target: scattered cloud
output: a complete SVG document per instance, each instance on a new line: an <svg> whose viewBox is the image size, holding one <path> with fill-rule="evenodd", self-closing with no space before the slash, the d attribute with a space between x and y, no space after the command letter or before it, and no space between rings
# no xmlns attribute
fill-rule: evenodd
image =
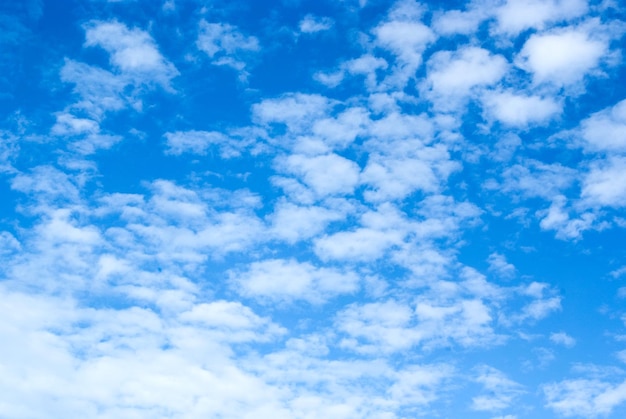
<svg viewBox="0 0 626 419"><path fill-rule="evenodd" d="M532 74L534 84L549 83L561 87L582 81L585 76L600 65L601 59L607 55L609 46L606 39L597 38L592 35L594 29L599 25L595 22L591 22L587 25L561 28L546 32L531 35L525 43L516 60L516 65Z"/></svg>
<svg viewBox="0 0 626 419"><path fill-rule="evenodd" d="M307 14L299 23L299 29L301 33L307 34L311 34L315 33L329 30L333 27L334 23L333 19L327 17L323 17L319 18L314 16L315 15Z"/></svg>
<svg viewBox="0 0 626 419"><path fill-rule="evenodd" d="M179 74L177 70L159 51L152 37L146 32L136 28L130 29L122 23L114 20L105 22L101 21L91 21L85 27L85 46L99 46L110 54L110 62L121 71L126 74L148 81L154 81L167 88L171 79Z"/></svg>
<svg viewBox="0 0 626 419"><path fill-rule="evenodd" d="M621 45L626 17L616 3L579 0L470 0L453 5L401 0L390 2L352 0L326 5L287 0L268 6L217 3L196 7L169 0L150 7L143 0L74 9L58 26L48 24L55 16L37 1L0 11L0 55L10 63L0 82L10 87L0 139L0 310L1 415L9 417L166 417L386 418L479 415L502 419L555 414L566 417L619 416L626 402L623 366L624 314L618 306L624 296L621 230L626 224L626 110ZM559 319L585 318L564 328ZM589 345L602 339L616 344Z"/></svg>
<svg viewBox="0 0 626 419"><path fill-rule="evenodd" d="M558 333L553 333L550 335L550 339L553 343L561 345L568 347L572 347L576 344L576 340L564 332L556 332Z"/></svg>

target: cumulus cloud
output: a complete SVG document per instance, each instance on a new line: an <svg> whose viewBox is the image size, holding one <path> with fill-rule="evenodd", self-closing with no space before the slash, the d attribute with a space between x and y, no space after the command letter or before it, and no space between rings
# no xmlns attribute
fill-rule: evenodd
<svg viewBox="0 0 626 419"><path fill-rule="evenodd" d="M615 407L626 401L626 383L621 383L615 384L595 379L573 379L545 385L543 389L546 399L546 406L565 417L579 416L594 417L600 414L609 415Z"/></svg>
<svg viewBox="0 0 626 419"><path fill-rule="evenodd" d="M581 122L580 131L581 135L584 140L584 146L587 150L599 152L622 152L626 151L626 99L618 103L614 106L593 114L588 118Z"/></svg>
<svg viewBox="0 0 626 419"><path fill-rule="evenodd" d="M323 232L328 224L334 221L344 220L346 214L346 209L341 207L330 206L298 205L290 202L282 201L275 206L275 210L269 217L272 223L271 232L278 238L293 243L311 238Z"/></svg>
<svg viewBox="0 0 626 419"><path fill-rule="evenodd" d="M600 206L621 207L626 205L626 158L619 157L615 157L607 160L595 162L592 166L590 171L584 180L582 189L581 196L589 206Z"/></svg>
<svg viewBox="0 0 626 419"><path fill-rule="evenodd" d="M152 37L146 32L136 28L130 29L125 25L116 21L92 21L86 25L86 46L98 46L106 50L110 55L110 61L124 73L147 80L153 80L168 88L171 79L179 74L176 68L161 55Z"/></svg>
<svg viewBox="0 0 626 419"><path fill-rule="evenodd" d="M359 279L354 273L343 273L334 269L324 268L318 268L306 262L301 263L294 260L282 260L276 259L252 263L247 271L239 273L231 272L231 280L242 295L269 302L276 301L304 300L312 302L319 303L330 297L344 293L350 293L357 290Z"/></svg>
<svg viewBox="0 0 626 419"><path fill-rule="evenodd" d="M596 277L620 280L619 231L604 231L623 227L626 201L626 106L622 100L617 41L623 32L619 8L577 0L473 0L454 6L405 0L386 2L344 1L310 15L299 1L278 2L270 10L213 3L194 11L170 0L157 4L146 27L139 1L100 8L95 21L89 8L79 11L86 42L77 44L66 30L54 33L66 58L56 62L40 52L50 31L30 24L39 47L29 49L30 38L10 29L22 11L7 19L9 44L25 46L8 54L24 72L0 76L25 87L19 100L10 101L0 138L0 172L5 181L0 215L0 340L2 414L8 417L193 417L360 418L433 417L467 413L509 419L540 412L541 405L560 416L616 415L626 400L622 352L599 347L585 353L586 360L602 359L606 366L578 364L578 330L563 331L551 316L587 316L586 294L624 297L625 286L578 279L571 293L571 275L551 275L556 265L574 273L581 262ZM585 337L624 341L622 314L608 298ZM232 74L214 66L232 67L246 83L232 83ZM499 361L521 353L515 365ZM573 377L558 377L571 363ZM537 366L540 376L519 373ZM561 351L569 356L551 364ZM257 63L258 77L247 74Z"/></svg>
<svg viewBox="0 0 626 419"><path fill-rule="evenodd" d="M409 79L414 77L416 71L422 63L422 55L427 46L435 41L436 37L433 31L420 21L424 8L413 0L403 0L396 3L389 13L387 20L375 27L372 31L375 37L375 45L390 51L396 56L396 63L390 76L386 81L386 85L404 87Z"/></svg>
<svg viewBox="0 0 626 419"><path fill-rule="evenodd" d="M560 87L570 85L580 81L600 64L602 58L608 54L608 43L606 39L593 36L593 25L569 27L531 35L525 43L516 60L516 65L532 74L534 84L549 83Z"/></svg>
<svg viewBox="0 0 626 419"><path fill-rule="evenodd" d="M284 95L284 97L272 99L267 99L252 106L252 112L256 121L263 124L277 123L284 124L292 131L298 131L311 124L312 121L327 114L331 106L331 101L326 97L316 94L309 94L296 93Z"/></svg>
<svg viewBox="0 0 626 419"><path fill-rule="evenodd" d="M489 16L488 11L481 8L474 8L465 11L459 10L450 10L438 13L434 15L432 25L437 33L446 36L461 34L468 35L477 31L481 22Z"/></svg>
<svg viewBox="0 0 626 419"><path fill-rule="evenodd" d="M357 164L350 160L336 154L332 153L318 156L310 156L294 154L282 159L278 159L277 166L286 172L291 173L301 178L304 183L312 189L317 196L322 197L329 195L346 194L351 194L358 183L360 170Z"/></svg>
<svg viewBox="0 0 626 419"><path fill-rule="evenodd" d="M425 95L433 101L436 108L444 110L450 110L457 109L472 92L476 88L492 85L499 81L505 74L508 64L504 57L492 54L488 50L472 46L465 46L456 51L439 51L432 55L427 64L428 71L426 79L422 85L422 89Z"/></svg>
<svg viewBox="0 0 626 419"><path fill-rule="evenodd" d="M525 30L531 28L540 30L550 23L570 20L585 15L588 10L588 4L587 0L508 0L495 9L496 22L495 31L501 33L508 35L516 35Z"/></svg>
<svg viewBox="0 0 626 419"><path fill-rule="evenodd" d="M502 92L487 92L483 97L483 105L487 114L504 124L510 126L524 128L529 125L542 124L549 122L552 118L560 113L562 106L551 98L542 98L538 96L528 96L507 91Z"/></svg>

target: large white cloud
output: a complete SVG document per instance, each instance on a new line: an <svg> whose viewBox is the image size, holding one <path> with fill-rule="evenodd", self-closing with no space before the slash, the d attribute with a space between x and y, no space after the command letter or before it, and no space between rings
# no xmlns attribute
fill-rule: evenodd
<svg viewBox="0 0 626 419"><path fill-rule="evenodd" d="M457 51L439 51L432 55L427 64L428 72L427 77L422 85L422 89L426 97L433 101L436 108L444 110L453 110L461 106L474 89L492 85L498 82L504 75L509 65L503 56L493 54L485 49L472 46L460 47Z"/></svg>
<svg viewBox="0 0 626 419"><path fill-rule="evenodd" d="M595 37L593 31L601 31L598 24L591 24L575 27L565 27L542 33L534 34L526 41L517 58L516 65L533 74L534 84L550 83L560 87L570 85L580 81L600 64L603 57L608 54L608 42L603 36Z"/></svg>

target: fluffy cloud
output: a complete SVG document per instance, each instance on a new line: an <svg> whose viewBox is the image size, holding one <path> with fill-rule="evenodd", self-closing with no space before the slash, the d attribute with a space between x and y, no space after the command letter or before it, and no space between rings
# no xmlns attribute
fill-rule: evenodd
<svg viewBox="0 0 626 419"><path fill-rule="evenodd" d="M588 9L587 0L508 0L494 10L497 21L495 29L497 33L503 33L509 35L516 35L525 30L530 28L537 29L544 29L545 25L549 23L569 20L575 18L582 16L587 13Z"/></svg>
<svg viewBox="0 0 626 419"><path fill-rule="evenodd" d="M613 384L595 379L572 379L546 385L543 389L547 400L547 406L565 417L578 416L594 417L600 414L609 415L615 407L626 401L626 383Z"/></svg>
<svg viewBox="0 0 626 419"><path fill-rule="evenodd" d="M622 11L608 2L545 0L473 0L454 6L405 0L386 2L344 1L325 9L305 10L303 1L281 1L269 8L251 4L244 7L217 2L196 9L169 0L148 10L135 1L98 8L77 9L66 21L85 29L85 43L72 32L37 25L20 15L28 2L0 15L11 51L0 51L20 71L1 75L23 93L2 104L8 110L0 137L0 172L5 181L0 213L0 365L0 417L170 417L382 418L481 415L503 419L542 414L542 405L556 414L589 417L617 414L625 402L622 350L582 347L594 337L622 342L624 313L606 297L590 331L564 330L551 318L589 315L588 294L623 297L626 291L616 282L576 280L576 293L569 290L580 263L595 277L621 278L619 231L626 223L623 211L626 201L626 117L617 41L623 32ZM600 358L606 367L578 364L581 349L588 361ZM232 83L232 75L214 66L232 67L246 83ZM569 363L578 377L557 377ZM540 367L542 374L522 373ZM248 74L254 62L259 73Z"/></svg>
<svg viewBox="0 0 626 419"><path fill-rule="evenodd" d="M538 96L528 96L507 91L503 92L488 92L483 97L483 105L487 114L506 125L510 126L523 128L529 125L540 124L548 122L552 118L561 112L561 105L550 98L542 98Z"/></svg>
<svg viewBox="0 0 626 419"><path fill-rule="evenodd" d="M622 207L626 204L626 158L616 157L603 161L598 161L593 164L589 173L584 180L581 195L583 199L590 206L594 207L599 206Z"/></svg>
<svg viewBox="0 0 626 419"><path fill-rule="evenodd" d="M343 273L334 269L318 268L306 262L300 263L294 260L280 260L276 259L252 263L247 271L240 273L231 273L231 280L242 295L258 299L262 301L288 301L301 299L312 302L319 303L332 296L344 293L350 293L357 290L359 279L354 273Z"/></svg>
<svg viewBox="0 0 626 419"><path fill-rule="evenodd" d="M432 30L420 21L423 9L418 3L412 0L398 1L389 13L388 20L375 27L372 31L375 37L375 45L391 51L396 56L396 63L390 76L384 83L390 87L404 87L410 78L414 77L416 71L422 63L422 55L427 46L435 41L436 37Z"/></svg>
<svg viewBox="0 0 626 419"><path fill-rule="evenodd" d="M570 85L580 81L594 69L598 67L602 58L608 54L608 43L606 39L592 36L594 25L568 27L532 35L525 43L516 60L516 65L533 74L533 82L537 84L550 83L559 87Z"/></svg>
<svg viewBox="0 0 626 419"><path fill-rule="evenodd" d="M439 51L432 55L427 64L428 71L427 78L422 85L422 89L425 95L433 101L436 108L444 110L450 110L457 109L472 92L476 88L492 85L500 80L504 75L508 66L506 59L499 55L492 55L489 50L471 46L465 46L456 51Z"/></svg>
<svg viewBox="0 0 626 419"><path fill-rule="evenodd" d="M584 147L591 151L622 152L626 152L626 99L612 107L593 114L588 118L582 121L580 126L581 135L585 142Z"/></svg>
<svg viewBox="0 0 626 419"><path fill-rule="evenodd" d="M296 93L285 95L284 97L273 99L267 99L257 104L253 105L252 112L255 120L262 124L269 124L274 123L285 124L289 130L296 132L311 124L312 121L326 115L329 110L331 103L329 99L323 96L315 94L309 94Z"/></svg>
<svg viewBox="0 0 626 419"><path fill-rule="evenodd" d="M289 243L295 243L299 241L308 239L322 233L330 222L342 220L345 218L347 209L342 206L329 205L329 207L323 206L308 206L298 205L293 203L282 201L275 206L275 210L269 217L272 225L270 230L276 237Z"/></svg>
<svg viewBox="0 0 626 419"><path fill-rule="evenodd" d="M328 195L345 194L351 194L358 183L360 169L357 164L350 160L333 153L319 156L308 156L295 154L278 160L277 166L288 173L291 173L301 178L303 182L313 190L317 196L323 197Z"/></svg>
<svg viewBox="0 0 626 419"><path fill-rule="evenodd" d="M153 80L168 88L171 79L179 74L175 67L161 55L152 37L146 32L136 28L130 29L122 23L115 21L104 22L100 21L92 21L86 27L85 46L100 46L110 54L111 63L117 67L123 72L147 80Z"/></svg>

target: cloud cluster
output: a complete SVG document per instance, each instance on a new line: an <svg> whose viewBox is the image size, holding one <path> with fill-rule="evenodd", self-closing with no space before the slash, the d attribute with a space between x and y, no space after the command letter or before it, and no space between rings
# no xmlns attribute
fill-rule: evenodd
<svg viewBox="0 0 626 419"><path fill-rule="evenodd" d="M0 417L170 417L383 418L488 415L499 418L612 415L626 405L623 365L602 366L614 359L623 363L623 327L624 312L613 300L624 297L621 234L626 222L626 114L622 69L623 11L607 2L544 0L471 0L451 10L445 5L409 0L308 5L300 2L273 2L270 8L239 4L196 5L167 1L157 9L142 1L106 5L96 16L86 7L74 24L84 40L67 39L56 63L46 54L28 59L58 72L40 77L46 92L30 102L25 88L23 109L14 109L0 135L0 170L6 202L0 205L0 336Z"/></svg>

